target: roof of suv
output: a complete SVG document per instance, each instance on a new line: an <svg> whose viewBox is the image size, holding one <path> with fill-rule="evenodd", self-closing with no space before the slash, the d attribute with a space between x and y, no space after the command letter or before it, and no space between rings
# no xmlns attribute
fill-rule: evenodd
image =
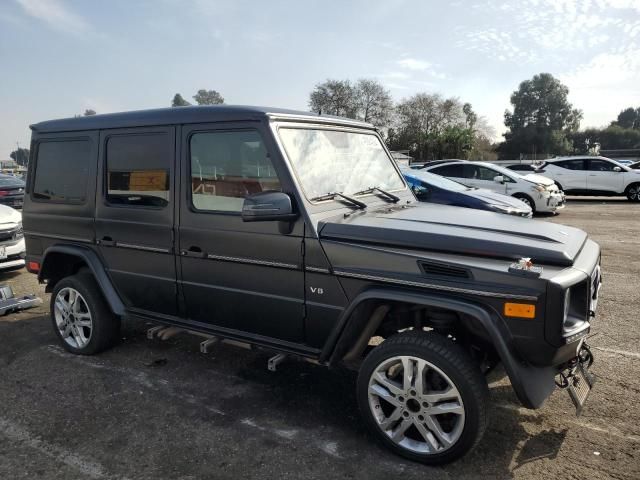
<svg viewBox="0 0 640 480"><path fill-rule="evenodd" d="M546 160L545 159L545 163L555 163L560 161L571 160L578 160L593 159L614 160L607 157L600 156L580 155L575 156L570 156L556 157Z"/></svg>
<svg viewBox="0 0 640 480"><path fill-rule="evenodd" d="M221 121L235 121L262 120L266 118L279 118L304 122L340 124L347 125L353 125L366 128L374 128L371 124L347 118L327 115L320 115L308 112L276 108L249 106L225 105L215 105L213 106L197 106L175 107L95 115L45 121L31 125L31 129L39 133L69 131L89 130L177 124L202 123Z"/></svg>

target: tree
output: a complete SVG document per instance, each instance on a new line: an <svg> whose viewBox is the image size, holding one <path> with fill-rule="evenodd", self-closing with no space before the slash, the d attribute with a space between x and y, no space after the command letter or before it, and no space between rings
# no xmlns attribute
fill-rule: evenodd
<svg viewBox="0 0 640 480"><path fill-rule="evenodd" d="M30 152L29 149L19 147L18 149L10 153L10 158L14 160L18 165L24 166L28 166L29 156Z"/></svg>
<svg viewBox="0 0 640 480"><path fill-rule="evenodd" d="M336 80L328 79L324 83L318 84L310 94L309 105L311 111L331 115L341 116L351 118L356 118L358 107L355 91L349 80Z"/></svg>
<svg viewBox="0 0 640 480"><path fill-rule="evenodd" d="M89 116L96 115L97 112L95 110L91 109L86 109L84 113L84 116Z"/></svg>
<svg viewBox="0 0 640 480"><path fill-rule="evenodd" d="M477 114L473 111L472 106L470 103L465 103L462 108L465 115L466 121L466 126L469 128L473 129L478 119Z"/></svg>
<svg viewBox="0 0 640 480"><path fill-rule="evenodd" d="M224 104L224 99L220 93L214 90L209 90L201 89L192 97L198 105L211 105Z"/></svg>
<svg viewBox="0 0 640 480"><path fill-rule="evenodd" d="M473 130L466 126L466 119L462 105L457 98L444 99L438 94L419 93L407 99L402 100L396 107L396 121L394 127L389 130L387 142L390 148L396 150L409 149L417 159L423 160L440 158L444 155L460 158L465 158L472 147Z"/></svg>
<svg viewBox="0 0 640 480"><path fill-rule="evenodd" d="M176 93L173 98L171 106L174 107L179 107L192 105L184 99L179 93Z"/></svg>
<svg viewBox="0 0 640 480"><path fill-rule="evenodd" d="M567 100L568 88L550 74L546 73L541 73L528 80L522 82L517 90L512 93L510 101L513 106L513 112L505 111L505 124L509 129L504 135L506 140L500 147L501 153L506 156L528 152L546 154L550 153L563 154L571 147L567 138L570 134L577 131L582 117L582 112L574 108Z"/></svg>
<svg viewBox="0 0 640 480"><path fill-rule="evenodd" d="M373 124L378 127L385 127L389 124L393 111L393 102L389 91L385 89L383 85L377 81L372 79L361 79L357 81L354 89L354 93L356 109L356 118Z"/></svg>
<svg viewBox="0 0 640 480"><path fill-rule="evenodd" d="M612 122L612 125L630 129L640 129L640 106L636 109L629 107L619 113L616 121Z"/></svg>

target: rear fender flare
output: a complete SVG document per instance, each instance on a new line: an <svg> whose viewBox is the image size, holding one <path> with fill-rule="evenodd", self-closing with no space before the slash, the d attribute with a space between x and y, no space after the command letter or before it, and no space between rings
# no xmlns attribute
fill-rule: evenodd
<svg viewBox="0 0 640 480"><path fill-rule="evenodd" d="M72 256L82 260L92 273L103 294L106 301L113 313L118 316L123 316L125 313L125 307L106 272L100 259L96 253L90 249L85 247L74 245L55 245L45 250L43 256L42 265L38 274L38 279L41 283L46 279L51 277L50 273L54 263L56 254Z"/></svg>

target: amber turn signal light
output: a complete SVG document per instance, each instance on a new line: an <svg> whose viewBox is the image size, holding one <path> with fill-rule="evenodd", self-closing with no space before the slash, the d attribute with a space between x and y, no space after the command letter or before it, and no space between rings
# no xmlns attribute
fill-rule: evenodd
<svg viewBox="0 0 640 480"><path fill-rule="evenodd" d="M504 303L504 315L508 317L525 318L531 319L535 317L535 305L531 304L513 303Z"/></svg>

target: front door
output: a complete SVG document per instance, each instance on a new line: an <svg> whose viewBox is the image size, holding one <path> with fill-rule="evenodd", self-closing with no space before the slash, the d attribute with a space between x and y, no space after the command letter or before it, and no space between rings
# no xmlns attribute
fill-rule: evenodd
<svg viewBox="0 0 640 480"><path fill-rule="evenodd" d="M177 314L177 291L173 227L174 214L173 210L175 139L175 127L157 127L102 131L100 137L100 172L97 191L95 229L100 252L116 289L129 309L150 313L173 316Z"/></svg>
<svg viewBox="0 0 640 480"><path fill-rule="evenodd" d="M614 168L618 166L611 162L601 159L588 159L587 184L587 189L593 191L610 192L621 193L624 189L623 185L624 175L623 171L615 171Z"/></svg>
<svg viewBox="0 0 640 480"><path fill-rule="evenodd" d="M302 267L302 244L304 224L301 218L292 223L275 221L243 222L241 212L244 199L248 195L269 190L294 191L268 131L259 123L252 125L240 124L188 126L182 130L182 171L179 240L181 272L180 284L184 301L185 313L189 321L223 330L232 336L259 336L299 344L304 342L304 279Z"/></svg>

